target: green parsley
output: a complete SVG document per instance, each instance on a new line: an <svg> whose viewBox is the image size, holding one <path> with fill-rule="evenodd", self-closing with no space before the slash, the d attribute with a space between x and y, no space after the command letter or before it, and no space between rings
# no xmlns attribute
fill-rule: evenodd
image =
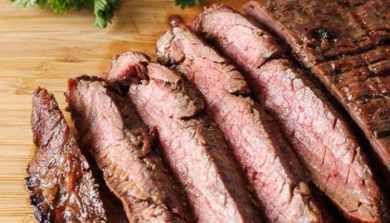
<svg viewBox="0 0 390 223"><path fill-rule="evenodd" d="M109 22L110 23L112 18L114 14L115 9L119 6L120 0L10 0L19 5L25 7L29 7L37 5L42 8L46 8L54 12L59 14L64 13L70 10L79 10L83 8L87 8L88 9L93 10L95 17L95 25L100 28L105 28Z"/></svg>
<svg viewBox="0 0 390 223"><path fill-rule="evenodd" d="M95 18L95 25L100 28L104 28L110 23L115 11L119 6L121 0L10 0L19 5L25 7L29 7L37 5L42 8L45 8L59 14L64 13L70 10L79 10L83 8L89 9L94 12ZM181 6L182 8L189 7L200 4L207 0L175 0L176 4Z"/></svg>
<svg viewBox="0 0 390 223"><path fill-rule="evenodd" d="M189 7L196 5L198 5L203 3L207 0L175 0L177 6L178 5L182 7L182 8Z"/></svg>

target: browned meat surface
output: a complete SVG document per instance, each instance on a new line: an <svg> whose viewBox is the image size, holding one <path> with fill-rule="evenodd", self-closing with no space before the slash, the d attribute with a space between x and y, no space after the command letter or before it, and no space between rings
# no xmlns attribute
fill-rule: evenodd
<svg viewBox="0 0 390 223"><path fill-rule="evenodd" d="M121 98L106 86L105 82L96 78L81 77L77 79L69 81L69 86L67 97L70 109L80 136L81 144L90 150L91 154L95 159L97 164L102 171L106 182L111 191L121 200L127 215L129 222L191 222L189 209L184 198L185 196L167 170L151 145L151 138L145 127L127 99Z"/></svg>
<svg viewBox="0 0 390 223"><path fill-rule="evenodd" d="M226 7L220 6L213 6L198 16L194 22L194 29L218 45L220 50L244 69L260 102L264 104L268 111L272 112L282 125L284 131L290 140L296 152L311 174L318 187L342 210L346 217L360 220L364 222L380 222L382 207L383 197L364 158L359 145L343 118L334 109L299 69L294 67L288 60L281 58L281 49L268 33L252 24L244 17L238 13ZM350 63L352 67L355 63Z"/></svg>
<svg viewBox="0 0 390 223"><path fill-rule="evenodd" d="M30 194L31 202L34 208L34 213L38 222L43 223L81 222L90 223L96 223L107 222L105 211L99 194L97 186L93 177L88 163L82 154L74 138L69 129L53 95L49 94L45 89L39 88L33 92L32 120L31 120L34 144L37 146L37 150L27 170L28 175L27 180L27 188Z"/></svg>
<svg viewBox="0 0 390 223"><path fill-rule="evenodd" d="M113 80L127 74L127 77L121 79L134 80L130 83L129 95L144 121L151 127L156 127L164 154L169 163L184 186L199 222L225 222L237 223L261 222L254 208L242 177L235 163L230 154L222 134L208 118L203 113L204 107L203 101L199 96L198 92L179 76L164 66L154 63L143 63L147 58L141 54L133 53L126 53L117 58L118 63L114 63L108 79ZM131 72L115 72L126 70ZM127 65L121 62L127 60ZM139 67L137 69L131 68L135 66Z"/></svg>
<svg viewBox="0 0 390 223"><path fill-rule="evenodd" d="M138 73L140 76L146 72L146 66L149 62L149 58L145 55L141 53L126 52L115 57L112 61L111 67L109 72L107 76L107 80L111 82L117 82L115 83L121 82L125 85L128 85L130 81L137 81L139 78L128 74ZM140 77L144 79L147 77Z"/></svg>
<svg viewBox="0 0 390 223"><path fill-rule="evenodd" d="M389 173L390 169L390 82L389 73L390 61L388 44L390 37L390 1L386 0L349 1L329 0L318 1L300 0L287 1L283 0L261 0L249 2L244 8L246 12L260 22L277 33L290 45L300 61L316 75L345 108L367 136L377 154L381 158Z"/></svg>
<svg viewBox="0 0 390 223"><path fill-rule="evenodd" d="M198 87L205 99L207 106L207 111L224 133L236 158L240 163L255 191L258 198L265 208L265 213L271 222L326 222L327 216L318 207L309 189L301 166L280 132L278 128L260 106L247 96L249 89L242 75L231 65L211 48L207 46L184 26L174 21L173 27L161 37L157 44L157 49L159 60L174 67L185 75L192 83ZM244 34L245 30L240 30L234 38L238 38ZM220 16L221 22L228 22Z"/></svg>

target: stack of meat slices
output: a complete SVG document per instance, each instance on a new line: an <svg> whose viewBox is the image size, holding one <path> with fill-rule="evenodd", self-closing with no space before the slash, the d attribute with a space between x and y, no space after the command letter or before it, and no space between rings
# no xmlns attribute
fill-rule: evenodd
<svg viewBox="0 0 390 223"><path fill-rule="evenodd" d="M32 120L34 140L38 150L28 169L28 188L39 222L112 222L93 176L85 155L97 166L104 179L103 183L121 203L128 222L233 222L251 223L260 222L287 223L359 222L382 223L390 222L388 184L383 178L389 176L390 127L390 81L388 77L390 54L387 44L390 30L389 5L386 1L303 1L263 0L246 4L244 11L262 25L256 24L235 10L221 5L213 5L196 17L189 29L177 16L171 18L171 27L157 42L157 64L140 52L126 52L115 57L106 78L84 76L69 80L66 98L77 132L77 140L72 135L53 97L43 89L36 90L33 97L33 113ZM360 137L362 131L372 146L372 150ZM290 45L297 59L290 55L284 44ZM295 59L308 68L304 71ZM310 70L320 82L310 75ZM339 103L347 110L340 109Z"/></svg>

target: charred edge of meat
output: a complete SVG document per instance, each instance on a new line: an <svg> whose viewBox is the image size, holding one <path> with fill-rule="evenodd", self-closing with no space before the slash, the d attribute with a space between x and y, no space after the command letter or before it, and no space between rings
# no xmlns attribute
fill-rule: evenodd
<svg viewBox="0 0 390 223"><path fill-rule="evenodd" d="M34 144L38 147L33 159L28 166L27 171L29 177L26 178L26 185L29 192L31 201L36 219L40 222L55 222L72 219L87 221L99 220L101 222L106 222L106 214L101 199L95 179L91 175L91 170L87 161L82 155L81 151L77 144L73 135L70 130L53 94L42 88L37 88L33 94L32 128L33 132ZM78 199L69 199L69 195L75 195ZM72 211L66 212L67 207L71 207ZM66 165L62 165L65 161ZM48 175L41 175L45 173ZM47 187L49 185L54 187ZM88 191L91 193L84 193Z"/></svg>
<svg viewBox="0 0 390 223"><path fill-rule="evenodd" d="M30 203L33 207L34 211L34 215L38 222L43 223L51 223L51 209L44 203L44 199L41 191L34 191L38 188L35 188L36 185L35 185L33 177L26 177L25 179L27 188L30 193Z"/></svg>
<svg viewBox="0 0 390 223"><path fill-rule="evenodd" d="M29 193L30 200L30 204L32 205L34 211L34 215L38 222L43 223L51 223L52 214L53 210L46 202L42 191L39 187L40 182L38 178L29 174L29 176L25 178L26 182L26 186ZM47 100L52 103L51 100L55 100L53 95L49 94L46 89L39 87L34 91L33 95L44 94ZM35 146L39 147L41 143L40 142L40 133L33 132L33 141ZM58 109L58 106L55 102L52 106L56 109ZM27 172L29 173L30 163L27 168ZM37 128L36 131L40 131ZM30 123L33 125L35 123Z"/></svg>

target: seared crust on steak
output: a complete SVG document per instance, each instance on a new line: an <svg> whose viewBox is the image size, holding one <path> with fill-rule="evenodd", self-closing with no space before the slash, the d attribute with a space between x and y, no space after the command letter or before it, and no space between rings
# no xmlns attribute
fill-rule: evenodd
<svg viewBox="0 0 390 223"><path fill-rule="evenodd" d="M99 194L98 189L86 159L82 154L74 138L69 129L53 95L49 94L44 88L39 88L33 92L32 120L31 120L34 144L37 146L37 150L27 170L28 175L27 180L27 188L30 194L31 202L34 208L36 218L38 222L45 223L75 222L96 223L107 222L105 211Z"/></svg>

